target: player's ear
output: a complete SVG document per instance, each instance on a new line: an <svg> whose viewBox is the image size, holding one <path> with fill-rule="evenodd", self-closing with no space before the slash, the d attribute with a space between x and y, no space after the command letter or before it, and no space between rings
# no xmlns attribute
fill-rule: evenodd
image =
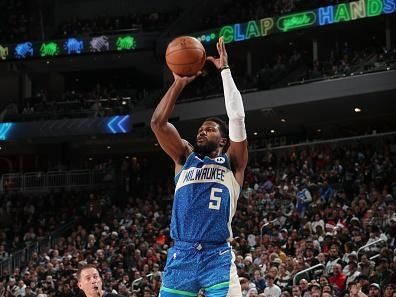
<svg viewBox="0 0 396 297"><path fill-rule="evenodd" d="M228 138L221 138L220 142L220 146L222 147L225 147L227 144Z"/></svg>

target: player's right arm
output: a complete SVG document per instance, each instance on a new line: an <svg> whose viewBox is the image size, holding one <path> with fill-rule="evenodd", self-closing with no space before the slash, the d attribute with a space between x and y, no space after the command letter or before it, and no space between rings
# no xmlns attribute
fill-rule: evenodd
<svg viewBox="0 0 396 297"><path fill-rule="evenodd" d="M168 122L168 120L173 110L176 101L182 91L190 82L194 80L196 76L186 77L181 77L173 73L175 80L161 100L154 112L151 119L151 127L161 147L173 160L176 166L176 171L178 171L184 163L186 158L191 152L192 148L187 141L183 140L174 125Z"/></svg>

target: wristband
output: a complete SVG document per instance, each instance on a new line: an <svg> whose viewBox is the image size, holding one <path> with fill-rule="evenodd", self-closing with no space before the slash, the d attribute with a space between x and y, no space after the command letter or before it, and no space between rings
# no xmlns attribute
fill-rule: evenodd
<svg viewBox="0 0 396 297"><path fill-rule="evenodd" d="M221 66L220 71L221 72L226 69L230 69L231 68L227 65L223 65L225 66Z"/></svg>

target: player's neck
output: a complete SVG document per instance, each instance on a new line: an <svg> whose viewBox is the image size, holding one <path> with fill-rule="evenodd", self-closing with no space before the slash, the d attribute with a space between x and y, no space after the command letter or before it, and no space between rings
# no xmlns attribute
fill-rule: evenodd
<svg viewBox="0 0 396 297"><path fill-rule="evenodd" d="M222 155L222 150L223 149L219 148L215 150L210 153L209 157L212 159L218 157Z"/></svg>
<svg viewBox="0 0 396 297"><path fill-rule="evenodd" d="M204 154L199 152L195 152L198 156L203 157L208 157L212 159L213 159L222 155L222 151L221 150L219 151L215 150L217 151L212 151L214 152Z"/></svg>

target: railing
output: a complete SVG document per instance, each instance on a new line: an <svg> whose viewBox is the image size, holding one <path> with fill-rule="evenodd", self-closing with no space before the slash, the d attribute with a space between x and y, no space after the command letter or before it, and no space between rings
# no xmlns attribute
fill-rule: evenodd
<svg viewBox="0 0 396 297"><path fill-rule="evenodd" d="M133 281L131 285L132 291L136 290L134 288L134 287L139 284L140 284L140 283L143 279L143 277L141 277ZM145 277L145 278L149 278L153 276L153 275L151 272L149 275L148 273Z"/></svg>
<svg viewBox="0 0 396 297"><path fill-rule="evenodd" d="M28 264L31 259L34 252L40 254L45 251L49 249L54 247L58 238L64 235L65 232L71 229L74 225L76 221L71 221L59 228L53 232L47 237L28 246L22 249L16 251L9 255L7 259L0 262L0 277L8 275L13 273L16 268Z"/></svg>
<svg viewBox="0 0 396 297"><path fill-rule="evenodd" d="M340 143L358 140L359 141L366 140L370 140L376 138L380 138L385 137L392 136L396 135L396 131L393 131L389 132L377 133L355 136L350 137L334 138L325 140L321 140L309 141L293 144L280 145L275 147L271 147L271 151L282 150L293 148L309 146L333 143ZM266 151L269 149L266 147L262 148L258 148L250 149L249 151L250 153L257 152Z"/></svg>
<svg viewBox="0 0 396 297"><path fill-rule="evenodd" d="M370 257L370 259L371 261L376 259L380 257L380 254L376 254L376 255Z"/></svg>
<svg viewBox="0 0 396 297"><path fill-rule="evenodd" d="M278 219L274 219L274 220L267 222L260 226L260 245L262 244L263 230L263 228L271 224L273 224L278 221Z"/></svg>
<svg viewBox="0 0 396 297"><path fill-rule="evenodd" d="M22 173L4 174L1 179L0 184L0 192L16 191L19 192L45 192L50 190L59 189L73 190L93 187L94 186L102 186L111 180L111 176L109 176L109 172L101 170L74 170L70 171L61 171L39 172L32 172L21 174Z"/></svg>
<svg viewBox="0 0 396 297"><path fill-rule="evenodd" d="M363 246L358 249L357 254L359 255L360 252L365 249L371 246L376 245L377 245L383 242L386 243L386 240L384 239L379 239L375 241L370 243Z"/></svg>
<svg viewBox="0 0 396 297"><path fill-rule="evenodd" d="M296 280L298 276L302 274L310 271L320 267L324 269L325 269L325 266L322 264L317 264L317 265L310 267L299 272L293 277L293 286L297 285L296 284Z"/></svg>

